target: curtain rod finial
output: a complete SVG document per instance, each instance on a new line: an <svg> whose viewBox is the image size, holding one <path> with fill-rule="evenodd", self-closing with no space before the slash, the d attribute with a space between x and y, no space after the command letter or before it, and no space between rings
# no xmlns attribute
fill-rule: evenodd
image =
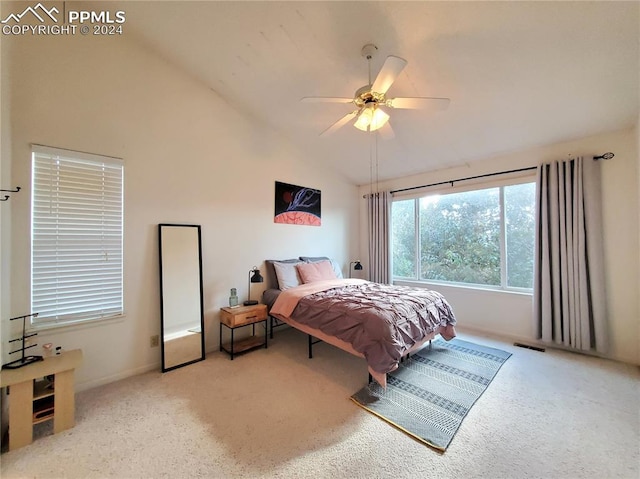
<svg viewBox="0 0 640 479"><path fill-rule="evenodd" d="M610 152L607 152L602 155L596 156L593 157L594 160L600 160L602 159L607 160L611 159L615 156L614 153Z"/></svg>

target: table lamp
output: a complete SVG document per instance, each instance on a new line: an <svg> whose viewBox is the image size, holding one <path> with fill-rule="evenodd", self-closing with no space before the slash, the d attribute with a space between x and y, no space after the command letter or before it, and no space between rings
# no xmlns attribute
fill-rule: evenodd
<svg viewBox="0 0 640 479"><path fill-rule="evenodd" d="M354 265L356 266L353 266L353 270L355 270L359 271L363 269L363 267L358 259L357 261L351 262L350 263L349 277L351 277L351 273L352 265Z"/></svg>
<svg viewBox="0 0 640 479"><path fill-rule="evenodd" d="M261 283L265 280L261 275L259 270L255 265L249 272L248 295L248 299L242 303L246 306L259 304L257 300L251 300L250 297L251 287L251 283Z"/></svg>

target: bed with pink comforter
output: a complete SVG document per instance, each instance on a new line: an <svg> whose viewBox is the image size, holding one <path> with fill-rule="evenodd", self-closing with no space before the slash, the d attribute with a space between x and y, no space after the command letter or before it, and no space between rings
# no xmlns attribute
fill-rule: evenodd
<svg viewBox="0 0 640 479"><path fill-rule="evenodd" d="M455 317L450 305L440 293L428 289L381 284L358 279L336 279L303 284L281 292L269 310L271 315L315 337L339 347L351 353L365 358L370 374L382 385L386 385L386 374L396 369L404 356L418 349L438 334L447 340L455 337Z"/></svg>

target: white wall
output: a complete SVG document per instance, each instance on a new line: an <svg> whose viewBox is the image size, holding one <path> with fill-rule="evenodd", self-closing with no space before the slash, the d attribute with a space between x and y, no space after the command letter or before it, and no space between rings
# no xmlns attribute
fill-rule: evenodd
<svg viewBox="0 0 640 479"><path fill-rule="evenodd" d="M495 172L534 166L541 163L580 155L591 156L609 151L615 152L615 158L602 164L603 221L604 229L605 269L610 340L610 357L624 362L640 364L640 306L638 302L640 279L638 268L640 257L640 201L638 128L609 133L484 160L464 167L436 171L380 183L380 189L398 189ZM433 289L441 291L451 303L458 319L459 327L489 333L495 333L521 340L530 340L534 338L532 315L532 296L451 286L431 285ZM361 251L367 251L366 238L366 204L361 198ZM360 186L360 198L369 191L370 186ZM424 166L428 169L428 158Z"/></svg>
<svg viewBox="0 0 640 479"><path fill-rule="evenodd" d="M10 112L10 92L8 86L8 69L6 65L0 63L0 189L14 189L11 185L11 164L9 160L11 151L11 130L9 118ZM0 318L9 318L10 290L9 272L10 268L10 257L9 250L11 229L10 225L12 201L0 202ZM8 321L0 321L0 358L5 347L5 339L8 335L9 329ZM7 43L0 34L0 58L4 58L8 52Z"/></svg>
<svg viewBox="0 0 640 479"><path fill-rule="evenodd" d="M10 222L11 202L0 202L0 318L10 318L10 273L10 256L9 252L10 238ZM10 108L10 94L8 86L8 68L0 63L0 185L6 185L11 178L10 169L10 135L11 131L9 118ZM5 345L9 335L9 320L0 320L0 358L5 358L3 352L7 349ZM6 418L8 414L8 402L6 398L6 390L0 391L0 417ZM4 438L8 428L8 421L0 421L0 442ZM7 50L6 45L0 34L0 58L4 58ZM0 4L0 16L4 12ZM3 190L12 187L0 186Z"/></svg>
<svg viewBox="0 0 640 479"><path fill-rule="evenodd" d="M640 166L637 166L636 170L637 176L637 194L638 222L638 237L640 237ZM639 113L635 131L636 141L636 147L637 165L640 165L640 113ZM638 305L637 310L637 316L638 320L637 325L637 331L638 345L640 345L640 293L637 296ZM640 247L637 252L637 279L639 285L640 283ZM638 355L640 355L639 351Z"/></svg>
<svg viewBox="0 0 640 479"><path fill-rule="evenodd" d="M246 299L248 272L255 264L264 270L263 259L308 255L331 255L346 269L357 250L355 221L358 217L357 188L332 173L312 166L304 160L310 153L297 151L274 132L241 116L211 90L187 76L125 35L118 37L66 37L28 36L11 38L11 53L1 59L11 69L12 182L24 187L24 193L14 198L12 223L11 314L18 315L29 311L30 143L39 144L123 158L125 163L125 317L111 322L39 333L39 344L49 341L66 349L83 348L84 364L76 376L80 390L160 366L160 348L150 348L150 336L160 332L157 223L202 224L204 285L207 351L218 349L218 309L228 304L229 288L236 287L241 298ZM275 180L321 189L322 193L322 227L273 224ZM251 295L261 294L259 287Z"/></svg>

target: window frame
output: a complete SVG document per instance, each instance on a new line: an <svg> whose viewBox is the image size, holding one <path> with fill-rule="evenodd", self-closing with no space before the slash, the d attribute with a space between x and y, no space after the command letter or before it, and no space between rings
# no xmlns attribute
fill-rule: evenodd
<svg viewBox="0 0 640 479"><path fill-rule="evenodd" d="M30 222L30 276L29 301L32 313L39 313L30 319L31 327L37 329L47 329L80 325L122 318L125 310L124 297L124 161L119 158L33 144L31 148L31 199ZM111 285L113 293L109 294L107 310L97 311L91 308L105 305L104 299L94 299L85 311L78 308L66 313L56 306L52 306L52 310L41 313L38 306L47 287L42 285L42 275L34 272L46 256L42 246L36 246L36 238L46 221L37 203L42 195L52 198L53 188L41 187L36 183L46 177L55 182L62 177L61 172L38 174L36 168L45 168L46 161L60 160L68 172L74 165L89 173L80 175L80 180L102 178L101 183L88 194L79 193L78 202L70 202L62 197L55 199L54 204L61 207L71 205L86 208L96 194L104 202L81 212L76 216L66 216L62 223L68 225L79 219L83 214L91 219L101 218L102 226L93 231L101 231L100 237L89 244L96 249L103 249L105 258L118 258L113 264L114 273L101 272L99 288L94 282L91 291L99 291L104 288L102 281ZM82 266L90 267L96 260L84 259L77 266L57 268L54 273L56 278L70 271L81 272ZM56 240L46 239L44 244L49 246L46 241L54 241L55 257L60 257L63 251ZM53 286L50 293L57 299L64 298L65 294ZM88 292L78 291L83 285L78 284L74 290L79 298ZM65 215L55 214L50 217L57 223ZM86 244L82 244L78 249L71 249L72 254L77 254ZM76 235L84 242L86 230ZM112 201L114 206L105 206L107 201ZM76 299L74 305L84 301ZM91 282L81 277L80 282L84 281ZM78 183L84 186L88 183ZM53 238L59 238L57 233Z"/></svg>
<svg viewBox="0 0 640 479"><path fill-rule="evenodd" d="M424 284L433 284L474 289L488 290L492 291L520 293L533 295L533 288L516 287L507 285L507 258L506 235L506 210L504 200L504 187L525 184L536 183L536 177L535 172L510 178L490 181L467 183L463 185L439 186L439 187L414 190L407 194L394 194L391 206L393 212L393 203L399 201L414 200L414 222L415 226L414 251L414 277L395 276L393 265L391 265L392 283L403 283L419 285ZM430 279L420 279L421 272L420 255L420 243L421 239L420 228L420 199L428 196L453 194L490 189L499 187L500 221L500 285L492 285ZM393 225L390 227L390 257L393 258ZM389 218L394 218L392 213Z"/></svg>

